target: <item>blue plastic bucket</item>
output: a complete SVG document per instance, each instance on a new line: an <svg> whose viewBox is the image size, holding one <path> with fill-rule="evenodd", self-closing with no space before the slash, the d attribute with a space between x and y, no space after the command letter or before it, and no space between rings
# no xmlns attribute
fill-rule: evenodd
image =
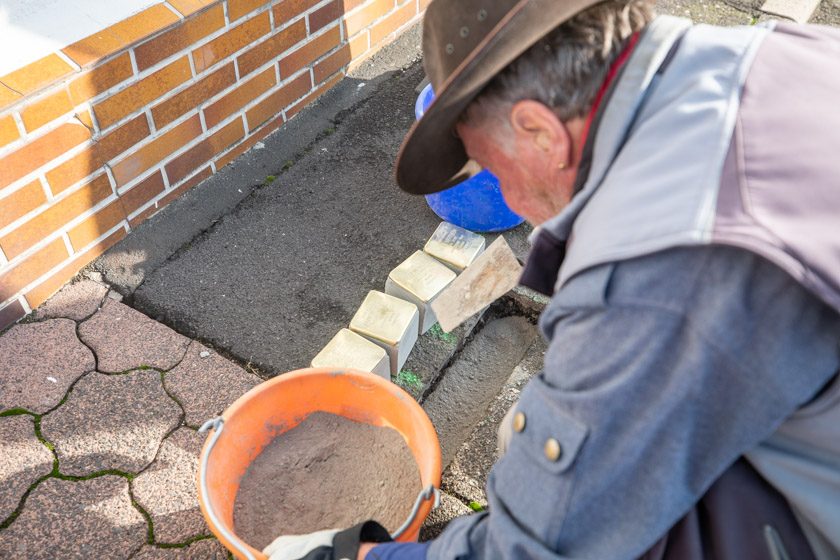
<svg viewBox="0 0 840 560"><path fill-rule="evenodd" d="M524 219L510 210L503 198L499 185L498 179L486 169L475 176L447 190L426 196L426 200L431 209L444 220L472 231L481 232L497 232L510 229L522 223ZM434 93L430 83L422 90L415 104L415 113L417 120L421 118L434 99Z"/></svg>

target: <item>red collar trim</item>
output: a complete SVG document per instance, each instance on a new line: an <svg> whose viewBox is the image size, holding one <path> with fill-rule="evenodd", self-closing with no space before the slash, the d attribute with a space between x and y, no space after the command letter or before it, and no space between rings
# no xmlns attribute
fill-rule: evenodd
<svg viewBox="0 0 840 560"><path fill-rule="evenodd" d="M586 121L581 141L582 145L586 144L592 123L608 89L616 77L618 73L627 61L634 50L639 38L639 33L634 33L623 50L611 66L605 79L599 90Z"/></svg>

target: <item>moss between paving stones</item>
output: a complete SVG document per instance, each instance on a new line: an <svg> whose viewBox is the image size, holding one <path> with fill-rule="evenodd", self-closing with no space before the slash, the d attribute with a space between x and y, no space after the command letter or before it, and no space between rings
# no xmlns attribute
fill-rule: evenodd
<svg viewBox="0 0 840 560"><path fill-rule="evenodd" d="M164 391L158 372L136 370L131 374L117 376L98 373L84 377L74 388L65 405L43 418L42 435L56 446L56 452L61 460L62 474L79 477L102 471L139 472L154 460L161 441L180 424L182 410Z"/></svg>
<svg viewBox="0 0 840 560"><path fill-rule="evenodd" d="M49 449L45 449L35 430L34 416L27 414L16 414L0 417L0 448L4 448L4 456L0 458L0 471L3 477L3 485L0 489L0 522L12 516L18 511L23 498L32 486L51 473L53 466L54 455Z"/></svg>
<svg viewBox="0 0 840 560"><path fill-rule="evenodd" d="M163 441L157 456L152 464L134 479L131 485L132 494L142 508L150 515L156 544L188 542L196 537L209 535L209 531L200 512L195 478L204 437L187 427L180 427Z"/></svg>

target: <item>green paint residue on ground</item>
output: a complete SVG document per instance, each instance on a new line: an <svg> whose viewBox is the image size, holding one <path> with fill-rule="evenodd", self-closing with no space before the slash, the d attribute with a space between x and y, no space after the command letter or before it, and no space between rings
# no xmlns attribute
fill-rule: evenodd
<svg viewBox="0 0 840 560"><path fill-rule="evenodd" d="M405 388L418 389L422 387L422 379L416 374L409 370L401 370L398 374L396 380L397 384Z"/></svg>
<svg viewBox="0 0 840 560"><path fill-rule="evenodd" d="M471 501L469 504L470 509L471 509L476 512L481 512L485 511L483 506L479 503L475 501Z"/></svg>
<svg viewBox="0 0 840 560"><path fill-rule="evenodd" d="M448 344L454 345L457 344L457 337L453 334L444 332L441 327L439 323L435 323L429 330L430 335Z"/></svg>

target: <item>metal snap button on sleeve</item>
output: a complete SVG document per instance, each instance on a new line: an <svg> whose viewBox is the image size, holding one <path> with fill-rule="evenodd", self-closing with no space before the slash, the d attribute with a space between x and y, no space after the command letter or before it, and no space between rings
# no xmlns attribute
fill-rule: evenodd
<svg viewBox="0 0 840 560"><path fill-rule="evenodd" d="M562 456L563 452L561 444L557 440L553 438L549 438L545 443L544 447L544 451L546 458L550 461L555 462L559 460Z"/></svg>
<svg viewBox="0 0 840 560"><path fill-rule="evenodd" d="M525 429L526 425L526 418L525 414L521 412L517 412L514 417L513 422L513 428L515 432L520 433Z"/></svg>

